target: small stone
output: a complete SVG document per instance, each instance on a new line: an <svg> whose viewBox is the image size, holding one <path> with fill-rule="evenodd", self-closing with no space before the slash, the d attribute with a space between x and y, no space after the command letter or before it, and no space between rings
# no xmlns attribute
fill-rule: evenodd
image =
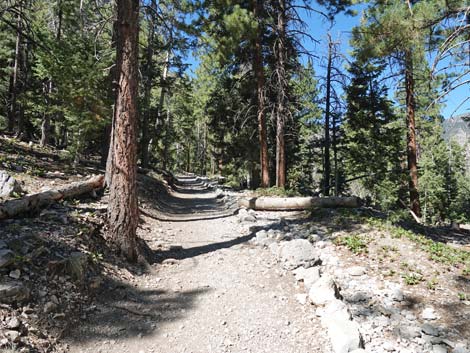
<svg viewBox="0 0 470 353"><path fill-rule="evenodd" d="M19 279L21 276L21 271L19 269L15 269L17 270L14 270L9 273L9 277L15 279Z"/></svg>
<svg viewBox="0 0 470 353"><path fill-rule="evenodd" d="M392 352L396 350L395 345L390 342L384 342L384 345L383 343L382 347L385 351Z"/></svg>
<svg viewBox="0 0 470 353"><path fill-rule="evenodd" d="M428 323L425 323L421 326L421 330L425 333L429 335L437 337L439 334L439 332L437 328L432 325Z"/></svg>
<svg viewBox="0 0 470 353"><path fill-rule="evenodd" d="M10 329L14 330L19 328L21 324L20 320L16 317L9 318L11 319L7 321L6 327L9 329Z"/></svg>
<svg viewBox="0 0 470 353"><path fill-rule="evenodd" d="M365 274L366 272L365 268L360 266L354 266L349 269L348 272L351 276L361 276Z"/></svg>
<svg viewBox="0 0 470 353"><path fill-rule="evenodd" d="M411 326L407 324L405 324L401 326L400 325L399 330L400 336L406 339L408 339L410 340L421 336L421 331L418 327L414 326Z"/></svg>
<svg viewBox="0 0 470 353"><path fill-rule="evenodd" d="M52 312L56 310L58 306L54 302L50 301L44 305L43 311L47 314Z"/></svg>
<svg viewBox="0 0 470 353"><path fill-rule="evenodd" d="M9 330L5 332L4 331L4 335L8 338L8 340L15 343L19 342L20 338L20 333L17 331L13 330Z"/></svg>
<svg viewBox="0 0 470 353"><path fill-rule="evenodd" d="M401 302L404 300L404 296L403 292L399 289L395 289L392 293L391 297L394 301Z"/></svg>
<svg viewBox="0 0 470 353"><path fill-rule="evenodd" d="M303 293L301 294L297 294L296 293L295 298L301 305L305 305L306 304L308 295Z"/></svg>
<svg viewBox="0 0 470 353"><path fill-rule="evenodd" d="M433 353L447 353L448 351L447 352L447 347L444 345L440 345L440 344L438 345L433 345Z"/></svg>
<svg viewBox="0 0 470 353"><path fill-rule="evenodd" d="M178 260L177 260L173 258L169 258L164 260L163 259L162 264L169 265L173 264L177 264Z"/></svg>
<svg viewBox="0 0 470 353"><path fill-rule="evenodd" d="M434 320L438 319L438 316L436 314L434 309L430 307L428 307L423 310L421 314L422 319L427 320Z"/></svg>

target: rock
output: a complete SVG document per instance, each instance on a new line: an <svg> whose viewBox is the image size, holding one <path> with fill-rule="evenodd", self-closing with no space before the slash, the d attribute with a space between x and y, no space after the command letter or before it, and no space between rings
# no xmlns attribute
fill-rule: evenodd
<svg viewBox="0 0 470 353"><path fill-rule="evenodd" d="M14 262L15 255L14 254L11 250L7 249L1 249L0 252L0 269L6 267L10 265Z"/></svg>
<svg viewBox="0 0 470 353"><path fill-rule="evenodd" d="M303 281L305 287L307 291L308 292L311 287L320 277L320 269L317 267L303 268L305 267L299 267L293 271L293 275L294 274L297 281Z"/></svg>
<svg viewBox="0 0 470 353"><path fill-rule="evenodd" d="M354 266L349 269L348 272L351 276L361 276L365 274L366 273L366 269L364 267L358 266Z"/></svg>
<svg viewBox="0 0 470 353"><path fill-rule="evenodd" d="M321 318L322 324L327 328L329 337L334 351L336 353L346 353L362 348L362 338L359 331L359 325L350 319L350 315L344 303L336 299L334 301L330 302Z"/></svg>
<svg viewBox="0 0 470 353"><path fill-rule="evenodd" d="M0 302L6 303L10 303L19 302L29 299L30 295L30 291L22 282L12 281L13 282L0 283Z"/></svg>
<svg viewBox="0 0 470 353"><path fill-rule="evenodd" d="M426 334L437 337L438 335L439 337L439 332L437 328L432 325L428 323L424 323L421 327L421 330Z"/></svg>
<svg viewBox="0 0 470 353"><path fill-rule="evenodd" d="M309 291L309 298L312 303L316 305L324 305L335 300L339 296L339 292L333 279L329 275L325 275L322 277L312 285Z"/></svg>
<svg viewBox="0 0 470 353"><path fill-rule="evenodd" d="M302 239L296 239L291 241L282 243L280 250L280 258L283 263L284 268L289 269L294 269L298 267L303 266L306 268L313 266L319 262L319 256L316 250L312 244L308 240Z"/></svg>
<svg viewBox="0 0 470 353"><path fill-rule="evenodd" d="M421 336L421 329L415 326L411 326L410 324L404 324L398 327L399 336L405 339L411 340L413 339Z"/></svg>
<svg viewBox="0 0 470 353"><path fill-rule="evenodd" d="M162 264L170 265L173 264L177 264L178 262L178 260L173 258L168 258L164 260L163 259Z"/></svg>
<svg viewBox="0 0 470 353"><path fill-rule="evenodd" d="M403 292L400 289L396 288L398 289L394 289L391 295L391 297L394 301L401 302L404 300L404 296Z"/></svg>
<svg viewBox="0 0 470 353"><path fill-rule="evenodd" d="M5 241L1 240L0 241L0 249L4 249L7 248L7 245Z"/></svg>
<svg viewBox="0 0 470 353"><path fill-rule="evenodd" d="M14 270L9 273L9 277L15 279L19 279L21 276L21 271L19 269L15 269L17 270Z"/></svg>
<svg viewBox="0 0 470 353"><path fill-rule="evenodd" d="M249 214L241 217L240 216L240 221L243 222L256 222L256 217L252 215Z"/></svg>
<svg viewBox="0 0 470 353"><path fill-rule="evenodd" d="M447 347L445 345L441 345L439 344L437 345L433 345L433 351L431 352L436 353L447 353L448 351L447 352Z"/></svg>
<svg viewBox="0 0 470 353"><path fill-rule="evenodd" d="M438 317L433 308L429 307L423 310L421 314L422 319L427 320L434 320L438 319Z"/></svg>
<svg viewBox="0 0 470 353"><path fill-rule="evenodd" d="M4 171L0 171L0 198L6 198L12 196L16 193L21 193L22 191L21 187L18 181L12 177Z"/></svg>
<svg viewBox="0 0 470 353"><path fill-rule="evenodd" d="M457 343L455 347L452 351L452 353L470 353L470 351L467 347L467 344L463 343Z"/></svg>
<svg viewBox="0 0 470 353"><path fill-rule="evenodd" d="M54 311L58 308L58 305L51 301L48 301L44 306L43 310L46 314L50 313Z"/></svg>
<svg viewBox="0 0 470 353"><path fill-rule="evenodd" d="M295 298L301 305L305 305L307 301L307 296L308 298L307 294L297 294L296 293Z"/></svg>
<svg viewBox="0 0 470 353"><path fill-rule="evenodd" d="M14 330L19 328L21 324L20 320L16 317L11 317L7 322L6 326L9 330L10 329Z"/></svg>
<svg viewBox="0 0 470 353"><path fill-rule="evenodd" d="M347 301L353 303L357 303L362 301L366 301L370 299L370 297L367 293L362 291L359 291L347 297L346 298Z"/></svg>
<svg viewBox="0 0 470 353"><path fill-rule="evenodd" d="M384 350L388 352L392 352L396 350L395 347L395 345L390 342L387 341L382 344L383 351Z"/></svg>
<svg viewBox="0 0 470 353"><path fill-rule="evenodd" d="M9 330L4 332L5 337L9 339L8 340L14 343L15 343L19 342L20 338L20 333L17 331L13 330Z"/></svg>

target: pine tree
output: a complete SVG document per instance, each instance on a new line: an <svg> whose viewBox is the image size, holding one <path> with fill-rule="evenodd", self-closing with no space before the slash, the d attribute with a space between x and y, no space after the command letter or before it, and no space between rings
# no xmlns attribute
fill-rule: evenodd
<svg viewBox="0 0 470 353"><path fill-rule="evenodd" d="M137 258L136 231L138 223L137 182L137 110L138 70L139 0L117 0L117 26L118 30L117 57L117 69L119 73L118 88L114 120L111 156L111 180L108 210L109 237L127 259L134 262Z"/></svg>

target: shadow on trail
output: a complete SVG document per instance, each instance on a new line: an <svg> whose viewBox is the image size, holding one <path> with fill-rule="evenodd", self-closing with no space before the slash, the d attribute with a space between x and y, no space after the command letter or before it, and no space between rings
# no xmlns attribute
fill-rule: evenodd
<svg viewBox="0 0 470 353"><path fill-rule="evenodd" d="M221 242L208 244L206 245L183 249L179 250L158 251L153 252L153 259L154 263L160 263L166 259L172 259L181 260L195 257L217 251L223 249L231 248L231 247L242 244L247 242L254 237L258 229L256 231L252 231L250 234L233 239Z"/></svg>
<svg viewBox="0 0 470 353"><path fill-rule="evenodd" d="M184 186L181 186L181 180L177 181L171 190L161 182L149 176L142 176L146 181L139 184L140 192L140 199L142 202L142 213L157 220L166 221L185 221L211 219L232 215L235 211L230 203L226 200L212 192L208 186L199 182L194 177L191 181L183 182Z"/></svg>
<svg viewBox="0 0 470 353"><path fill-rule="evenodd" d="M197 298L210 292L210 288L200 288L181 292L168 290L136 288L130 285L108 280L97 295L97 304L87 308L87 319L86 324L75 327L66 339L69 344L73 345L78 343L109 340L122 340L122 339L143 337L157 333L167 323L181 319L186 316L186 311L193 309Z"/></svg>

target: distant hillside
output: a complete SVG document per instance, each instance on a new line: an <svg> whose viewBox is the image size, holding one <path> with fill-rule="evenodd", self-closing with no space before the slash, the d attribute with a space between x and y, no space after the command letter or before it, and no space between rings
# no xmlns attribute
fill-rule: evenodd
<svg viewBox="0 0 470 353"><path fill-rule="evenodd" d="M461 146L466 146L466 169L468 174L470 174L470 114L463 114L455 117L444 120L443 125L443 135L444 139L448 142L453 141L457 142Z"/></svg>

